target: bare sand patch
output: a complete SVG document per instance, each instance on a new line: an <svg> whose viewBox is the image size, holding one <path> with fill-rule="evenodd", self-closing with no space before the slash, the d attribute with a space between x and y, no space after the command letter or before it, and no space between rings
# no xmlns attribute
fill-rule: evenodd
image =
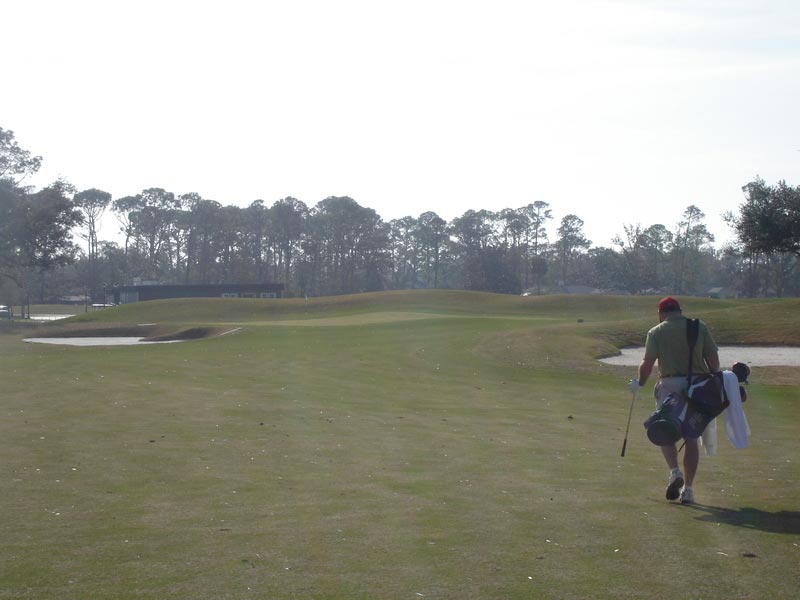
<svg viewBox="0 0 800 600"><path fill-rule="evenodd" d="M800 366L800 347L769 347L747 346L719 346L720 364L726 367L736 362L743 362L751 366ZM622 366L637 366L642 359L644 352L644 347L622 349L620 355L599 359L603 363Z"/></svg>
<svg viewBox="0 0 800 600"><path fill-rule="evenodd" d="M238 332L241 328L224 331L220 328L202 327L195 327L177 331L144 337L140 335L129 335L136 329L115 327L104 331L99 329L92 332L96 334L103 333L107 335L87 335L83 332L76 331L70 332L62 332L60 336L28 338L22 340L26 342L87 347L88 346L119 346L142 345L165 343L171 343L215 337ZM148 328L151 324L136 326Z"/></svg>
<svg viewBox="0 0 800 600"><path fill-rule="evenodd" d="M60 337L56 338L25 338L23 342L87 347L90 346L119 346L142 345L153 344L174 343L183 340L147 341L143 338L139 337Z"/></svg>

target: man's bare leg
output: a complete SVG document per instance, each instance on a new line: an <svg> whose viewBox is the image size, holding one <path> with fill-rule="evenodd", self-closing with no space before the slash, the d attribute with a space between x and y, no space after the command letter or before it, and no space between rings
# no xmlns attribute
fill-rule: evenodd
<svg viewBox="0 0 800 600"><path fill-rule="evenodd" d="M676 447L674 444L669 446L660 446L663 455L670 469L674 469L678 468L678 452Z"/></svg>

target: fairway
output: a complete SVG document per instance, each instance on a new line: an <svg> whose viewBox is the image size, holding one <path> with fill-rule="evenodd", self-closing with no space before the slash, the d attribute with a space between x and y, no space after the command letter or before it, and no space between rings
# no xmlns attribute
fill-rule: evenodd
<svg viewBox="0 0 800 600"><path fill-rule="evenodd" d="M735 450L721 432L716 457L702 457L695 487L697 505L683 506L664 501L667 466L640 426L653 407L647 396L635 404L625 458L619 457L631 398L626 386L634 368L601 364L597 359L644 342L644 334L656 321L654 298L569 296L523 297L464 292L422 291L292 300L203 299L144 302L81 315L64 322L0 331L0 456L2 460L0 598L51 599L267 599L792 598L800 585L800 462L797 452L799 367L754 367L745 408L752 432L749 449ZM720 345L800 345L800 300L714 300L681 297L685 313L707 321ZM114 334L148 322L148 335L184 338L182 343L112 347L73 347L23 343L22 338Z"/></svg>

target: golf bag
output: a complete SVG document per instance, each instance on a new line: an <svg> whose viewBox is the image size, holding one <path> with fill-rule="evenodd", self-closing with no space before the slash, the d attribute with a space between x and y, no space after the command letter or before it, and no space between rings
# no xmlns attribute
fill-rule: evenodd
<svg viewBox="0 0 800 600"><path fill-rule="evenodd" d="M688 395L680 394L669 394L662 404L644 423L648 438L653 444L661 446L672 445L681 438L694 439L700 437L710 422L723 412L728 405L723 386L721 384L721 374L714 374L694 383L689 389Z"/></svg>

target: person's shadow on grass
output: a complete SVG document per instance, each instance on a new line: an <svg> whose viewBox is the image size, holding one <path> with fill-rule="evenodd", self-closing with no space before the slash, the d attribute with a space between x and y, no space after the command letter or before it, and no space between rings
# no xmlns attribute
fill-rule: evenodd
<svg viewBox="0 0 800 600"><path fill-rule="evenodd" d="M738 509L718 507L699 504L691 504L681 506L703 513L696 517L700 521L715 523L719 522L754 530L795 535L800 535L800 512L794 511L781 511L773 513L753 508L742 508Z"/></svg>

